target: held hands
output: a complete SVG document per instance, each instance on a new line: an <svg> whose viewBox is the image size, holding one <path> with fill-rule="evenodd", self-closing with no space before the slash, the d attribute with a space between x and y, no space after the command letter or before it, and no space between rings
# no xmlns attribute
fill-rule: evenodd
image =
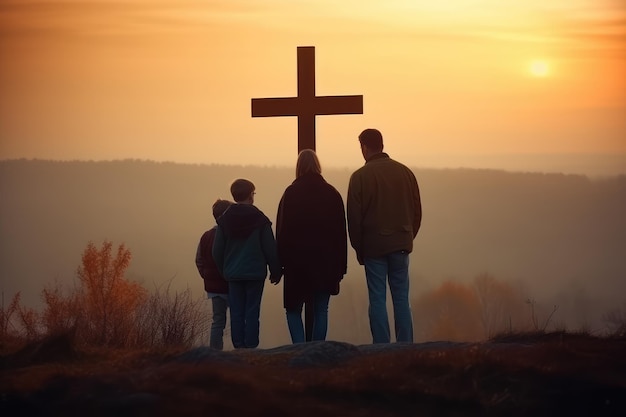
<svg viewBox="0 0 626 417"><path fill-rule="evenodd" d="M281 280L283 274L283 270L281 268L281 271L279 275L270 275L270 282L275 285L277 285Z"/></svg>

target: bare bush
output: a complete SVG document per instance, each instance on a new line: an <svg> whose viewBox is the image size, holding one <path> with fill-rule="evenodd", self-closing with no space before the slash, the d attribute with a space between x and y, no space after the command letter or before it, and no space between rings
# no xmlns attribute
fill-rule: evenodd
<svg viewBox="0 0 626 417"><path fill-rule="evenodd" d="M4 348L9 343L14 341L22 336L21 329L17 326L15 314L17 313L20 307L21 292L17 292L12 298L10 302L5 307L5 295L2 291L2 304L0 307L0 347Z"/></svg>
<svg viewBox="0 0 626 417"><path fill-rule="evenodd" d="M514 327L520 326L521 317L523 308L523 297L520 291L515 289L508 283L497 279L488 273L484 273L476 276L473 281L473 287L481 307L481 321L484 331L484 337L490 338L497 334L505 331L512 332Z"/></svg>
<svg viewBox="0 0 626 417"><path fill-rule="evenodd" d="M44 308L41 319L43 327L46 329L47 334L61 334L69 332L72 329L76 328L81 315L80 306L77 289L65 295L62 285L55 281L54 285L47 285L42 291L41 297L44 303Z"/></svg>
<svg viewBox="0 0 626 417"><path fill-rule="evenodd" d="M26 307L20 304L17 311L20 325L23 333L27 341L32 341L36 339L41 336L40 315L34 308Z"/></svg>
<svg viewBox="0 0 626 417"><path fill-rule="evenodd" d="M545 332L553 317L558 310L559 306L555 304L552 310L542 323L540 319L536 310L537 303L534 298L529 298L525 301L530 306L531 320L534 332Z"/></svg>
<svg viewBox="0 0 626 417"><path fill-rule="evenodd" d="M626 303L623 308L619 308L613 309L604 314L603 314L602 318L607 327L608 330L611 335L620 336L626 336Z"/></svg>
<svg viewBox="0 0 626 417"><path fill-rule="evenodd" d="M157 288L150 296L138 309L137 328L135 334L136 344L149 347L180 346L188 347L198 344L207 339L209 326L204 300L200 299L194 300L189 288L182 292L177 291L172 293L170 289L171 281L163 288Z"/></svg>

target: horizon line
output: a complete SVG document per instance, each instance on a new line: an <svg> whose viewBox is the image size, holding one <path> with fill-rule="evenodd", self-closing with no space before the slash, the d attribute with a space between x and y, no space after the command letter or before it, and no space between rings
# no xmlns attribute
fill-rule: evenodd
<svg viewBox="0 0 626 417"><path fill-rule="evenodd" d="M468 157L474 160L474 164L444 164L440 163L420 164L402 162L413 169L422 170L464 170L505 172L512 173L577 175L592 178L606 178L626 176L626 152L624 153L599 153L589 154L559 153L527 154L499 153L476 155L452 154L455 158ZM590 158L623 159L623 166L618 162L616 167L608 167L604 171L599 167L583 170L563 169L555 169L549 170L536 167L533 169L517 167L505 167L482 163L477 165L475 159L486 158L493 158L512 157L518 159L518 163L531 158L562 158L567 157ZM124 158L105 158L99 159L85 158L61 159L30 157L21 157L17 158L6 158L0 159L0 163L9 162L25 162L96 163L135 162L195 166L215 166L253 168L294 169L295 164L282 164L278 163L270 164L248 163L200 162L180 161L130 157ZM330 164L323 164L323 168L335 170L356 170L363 164L353 166Z"/></svg>

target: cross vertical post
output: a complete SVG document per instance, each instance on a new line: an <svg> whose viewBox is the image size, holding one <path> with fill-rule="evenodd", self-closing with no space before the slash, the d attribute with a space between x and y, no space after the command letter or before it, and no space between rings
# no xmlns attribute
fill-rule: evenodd
<svg viewBox="0 0 626 417"><path fill-rule="evenodd" d="M297 89L298 97L301 101L300 110L298 117L298 153L303 149L311 149L315 150L316 143L315 138L316 134L315 115L313 109L315 93L315 55L314 47L299 47L297 50L297 70L298 74L297 85Z"/></svg>

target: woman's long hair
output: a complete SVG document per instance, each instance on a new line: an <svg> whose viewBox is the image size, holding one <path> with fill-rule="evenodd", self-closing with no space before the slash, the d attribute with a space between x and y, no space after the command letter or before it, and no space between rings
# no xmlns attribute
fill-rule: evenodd
<svg viewBox="0 0 626 417"><path fill-rule="evenodd" d="M321 174L321 166L318 158L315 152L311 149L304 149L299 153L296 166L296 179L306 174L311 173Z"/></svg>

